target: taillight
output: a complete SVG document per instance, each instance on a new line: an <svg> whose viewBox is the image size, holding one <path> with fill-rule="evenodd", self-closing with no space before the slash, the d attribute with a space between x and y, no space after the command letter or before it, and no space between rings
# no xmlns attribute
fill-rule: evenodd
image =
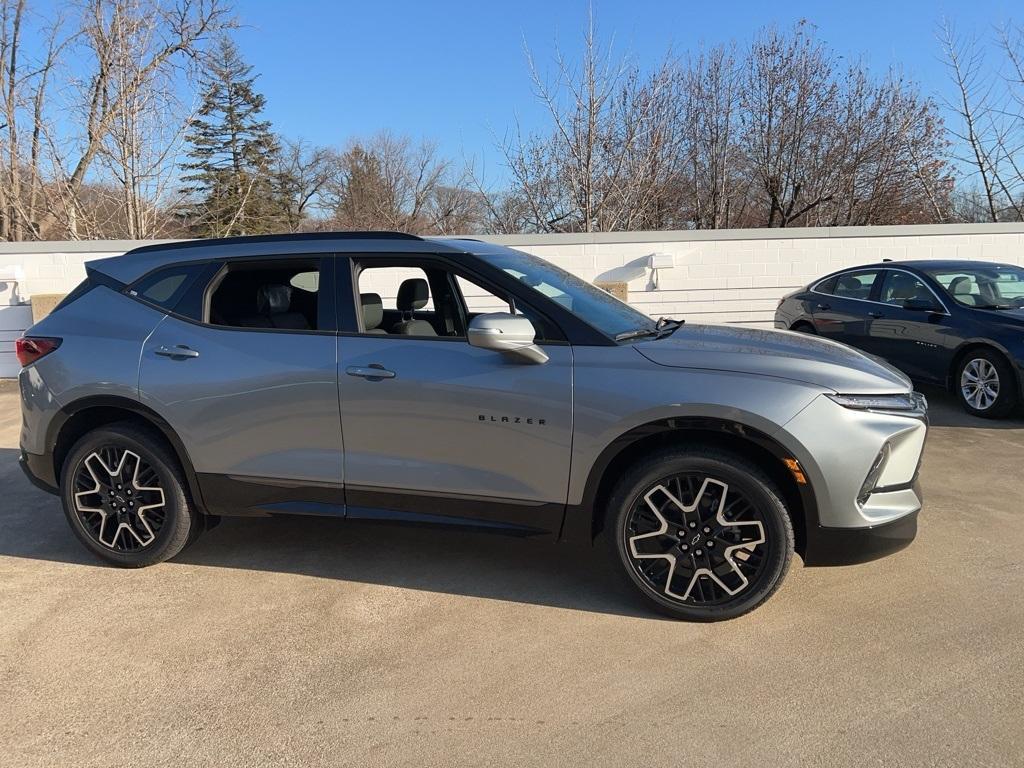
<svg viewBox="0 0 1024 768"><path fill-rule="evenodd" d="M51 337L22 337L15 340L16 356L23 368L56 350L60 345L63 339Z"/></svg>

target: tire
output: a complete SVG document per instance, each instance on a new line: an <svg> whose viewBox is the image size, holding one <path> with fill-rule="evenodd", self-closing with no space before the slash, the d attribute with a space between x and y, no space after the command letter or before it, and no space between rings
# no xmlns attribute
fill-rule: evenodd
<svg viewBox="0 0 1024 768"><path fill-rule="evenodd" d="M817 335L816 330L812 324L804 321L801 321L794 324L790 329L790 330L811 335Z"/></svg>
<svg viewBox="0 0 1024 768"><path fill-rule="evenodd" d="M1006 360L1000 353L989 349L970 350L959 362L953 384L955 393L961 405L966 412L976 417L996 419L1007 416L1017 404L1017 383L1013 372Z"/></svg>
<svg viewBox="0 0 1024 768"><path fill-rule="evenodd" d="M72 530L87 549L104 561L121 567L136 568L155 564L174 557L202 532L202 522L190 503L183 474L176 458L160 440L144 429L125 423L99 428L84 435L72 448L63 464L60 481L64 511Z"/></svg>
<svg viewBox="0 0 1024 768"><path fill-rule="evenodd" d="M661 451L634 464L615 486L607 508L605 538L613 563L653 608L674 618L702 622L725 620L744 615L764 603L780 586L788 570L795 545L792 524L778 489L760 468L740 456L714 447L697 447Z"/></svg>

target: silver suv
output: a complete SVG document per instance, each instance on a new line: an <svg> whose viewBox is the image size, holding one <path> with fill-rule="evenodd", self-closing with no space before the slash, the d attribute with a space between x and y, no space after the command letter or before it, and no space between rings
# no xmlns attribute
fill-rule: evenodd
<svg viewBox="0 0 1024 768"><path fill-rule="evenodd" d="M736 617L762 604L781 584L795 550L808 565L857 563L895 551L913 540L921 501L915 485L926 432L925 403L900 372L847 346L795 333L654 320L541 258L472 239L426 239L394 233L336 233L158 244L88 264L88 278L18 342L22 404L21 463L33 483L60 496L71 528L89 550L110 563L137 568L173 557L223 515L308 514L473 528L565 542L604 542L612 563L654 607L680 619L711 620Z"/></svg>

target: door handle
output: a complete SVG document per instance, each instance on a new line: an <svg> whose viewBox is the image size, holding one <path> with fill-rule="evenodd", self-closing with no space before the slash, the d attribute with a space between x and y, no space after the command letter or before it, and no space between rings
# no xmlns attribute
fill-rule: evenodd
<svg viewBox="0 0 1024 768"><path fill-rule="evenodd" d="M815 308L817 310L822 311L826 311L830 309L830 305L826 304L818 303Z"/></svg>
<svg viewBox="0 0 1024 768"><path fill-rule="evenodd" d="M884 317L884 313L877 311L871 311L873 312L868 312L868 317L870 317L876 319Z"/></svg>
<svg viewBox="0 0 1024 768"><path fill-rule="evenodd" d="M395 378L397 374L393 371L385 369L381 364L372 364L366 367L352 366L346 368L347 375L365 378L372 381Z"/></svg>
<svg viewBox="0 0 1024 768"><path fill-rule="evenodd" d="M184 345L177 345L172 348L165 345L161 345L155 349L155 354L173 358L199 358L199 352Z"/></svg>

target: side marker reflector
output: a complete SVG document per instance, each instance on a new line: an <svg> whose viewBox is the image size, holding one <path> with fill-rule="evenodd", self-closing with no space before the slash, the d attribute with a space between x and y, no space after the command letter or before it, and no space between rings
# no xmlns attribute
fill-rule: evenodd
<svg viewBox="0 0 1024 768"><path fill-rule="evenodd" d="M794 458L785 458L784 462L798 484L803 485L807 485L807 479L800 466L798 461Z"/></svg>

